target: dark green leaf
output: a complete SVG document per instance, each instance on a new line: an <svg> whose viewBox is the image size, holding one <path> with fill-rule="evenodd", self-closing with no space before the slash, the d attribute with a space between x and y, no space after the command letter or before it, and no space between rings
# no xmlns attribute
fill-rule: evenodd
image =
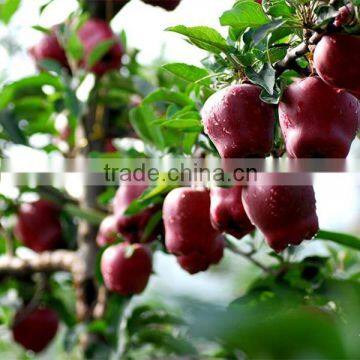
<svg viewBox="0 0 360 360"><path fill-rule="evenodd" d="M89 68L93 67L96 63L104 57L109 50L113 47L117 40L113 39L109 39L102 42L97 45L92 51L89 56L87 60L87 64Z"/></svg>

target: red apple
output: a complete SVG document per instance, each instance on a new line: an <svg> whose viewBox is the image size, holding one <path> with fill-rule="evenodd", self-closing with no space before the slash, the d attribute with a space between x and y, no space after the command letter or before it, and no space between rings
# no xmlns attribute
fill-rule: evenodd
<svg viewBox="0 0 360 360"><path fill-rule="evenodd" d="M109 153L113 153L117 152L117 150L113 143L113 139L111 138L107 138L105 141L105 152Z"/></svg>
<svg viewBox="0 0 360 360"><path fill-rule="evenodd" d="M212 224L218 231L230 234L239 239L240 239L251 232L255 230L255 228L251 223L244 209L242 202L242 196L243 186L235 186L231 188L224 188L218 187L211 189L211 207L210 211Z"/></svg>
<svg viewBox="0 0 360 360"><path fill-rule="evenodd" d="M245 210L251 221L264 235L270 247L279 252L283 250L289 245L299 245L304 239L312 239L319 230L317 214L316 213L316 203L314 191L312 186L257 185L254 183L244 189L242 197Z"/></svg>
<svg viewBox="0 0 360 360"><path fill-rule="evenodd" d="M145 3L154 6L162 7L164 9L168 11L172 11L176 9L177 8L181 1L182 0L141 0Z"/></svg>
<svg viewBox="0 0 360 360"><path fill-rule="evenodd" d="M63 243L61 222L60 221L60 209L54 204L46 200L40 200L30 203L25 203L20 206L18 210L18 219L15 229L15 233L25 246L26 246L37 252L50 251L59 248Z"/></svg>
<svg viewBox="0 0 360 360"><path fill-rule="evenodd" d="M85 55L81 65L85 67L87 70L91 71L97 75L100 76L110 71L119 69L121 65L121 61L123 54L123 49L117 37L113 32L109 25L105 21L98 19L90 19L79 29L78 34L80 40L84 48ZM115 43L109 50L95 65L91 66L89 64L90 54L101 44L112 39Z"/></svg>
<svg viewBox="0 0 360 360"><path fill-rule="evenodd" d="M242 84L240 85L231 85L219 91L210 97L206 102L202 110L202 118L205 130L216 147L222 158L264 157L270 152L273 146L274 129L275 121L273 107L260 100L261 88L251 84Z"/></svg>
<svg viewBox="0 0 360 360"><path fill-rule="evenodd" d="M314 54L314 65L319 76L327 83L332 86L355 94L360 95L360 66L357 66L360 56L360 36L356 35L340 34L331 34L323 37L316 47Z"/></svg>
<svg viewBox="0 0 360 360"><path fill-rule="evenodd" d="M223 257L225 243L224 239L222 235L221 235L216 238L216 245L214 250L209 254L203 254L195 252L188 255L178 256L177 260L180 266L185 270L191 274L194 274L200 272L205 271L211 266L219 263Z"/></svg>
<svg viewBox="0 0 360 360"><path fill-rule="evenodd" d="M310 158L314 157L341 158L345 158L348 154L353 140L354 140L360 119L360 103L355 97L348 93L343 91L337 90L323 82L319 77L310 77L292 84L287 88L279 105L279 116L281 128L285 139L286 147L289 156L296 158Z"/></svg>
<svg viewBox="0 0 360 360"><path fill-rule="evenodd" d="M52 60L57 62L63 67L69 69L69 66L65 52L63 48L60 44L57 37L56 32L56 28L52 29L50 34L44 35L40 42L29 50L29 52L32 57L38 65L41 68L40 62L46 60Z"/></svg>
<svg viewBox="0 0 360 360"><path fill-rule="evenodd" d="M347 25L350 20L351 22L352 15L354 11L353 6L350 4L340 7L338 13L334 21L334 25L337 27L340 27L344 25Z"/></svg>
<svg viewBox="0 0 360 360"><path fill-rule="evenodd" d="M100 226L99 231L97 235L97 240L96 238L97 243L100 247L108 245L113 243L116 242L118 233L117 230L117 220L115 216L107 216L102 222Z"/></svg>
<svg viewBox="0 0 360 360"><path fill-rule="evenodd" d="M125 240L131 243L139 243L137 242L147 243L155 240L163 228L161 223L146 237L145 230L152 217L160 210L158 206L151 206L136 215L125 215L125 212L133 201L141 196L144 191L149 187L145 184L132 184L124 183L119 188L114 199L114 214L117 220L117 230Z"/></svg>
<svg viewBox="0 0 360 360"><path fill-rule="evenodd" d="M38 308L40 307L30 310L25 308L19 311L16 315L14 320L14 324L12 328L13 337L16 342L20 344L26 349L38 353L45 349L55 336L57 332L59 323L58 315L54 310L47 308Z"/></svg>
<svg viewBox="0 0 360 360"><path fill-rule="evenodd" d="M152 271L152 256L150 251L147 246L140 244L134 244L123 243L111 246L104 251L101 260L101 270L105 285L107 289L125 296L142 293L146 286Z"/></svg>
<svg viewBox="0 0 360 360"><path fill-rule="evenodd" d="M202 188L195 189L191 188L178 188L171 191L166 197L163 206L163 217L165 229L165 240L168 251L176 255L189 255L193 253L208 254L212 253L216 246L216 242L219 232L213 228L210 219L210 195L209 190Z"/></svg>

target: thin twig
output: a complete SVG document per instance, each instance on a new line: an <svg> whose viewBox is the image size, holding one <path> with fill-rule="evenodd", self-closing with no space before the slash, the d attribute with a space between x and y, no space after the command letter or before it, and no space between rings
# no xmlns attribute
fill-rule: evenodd
<svg viewBox="0 0 360 360"><path fill-rule="evenodd" d="M248 253L241 250L236 246L227 238L226 239L226 244L228 249L234 253L239 255L243 257L261 269L265 272L270 274L274 274L274 272L272 270L261 263L252 256L253 252Z"/></svg>

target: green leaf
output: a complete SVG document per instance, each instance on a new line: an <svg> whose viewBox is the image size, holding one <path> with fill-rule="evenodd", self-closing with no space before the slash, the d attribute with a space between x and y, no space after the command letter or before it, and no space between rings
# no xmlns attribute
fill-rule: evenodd
<svg viewBox="0 0 360 360"><path fill-rule="evenodd" d="M49 35L53 32L50 29L43 27L39 25L34 25L36 26L32 26L33 29L41 32L47 35Z"/></svg>
<svg viewBox="0 0 360 360"><path fill-rule="evenodd" d="M191 65L186 64L182 63L173 63L169 64L163 66L163 68L186 81L194 83L197 82L201 84L210 85L210 78L205 79L209 74L207 70Z"/></svg>
<svg viewBox="0 0 360 360"><path fill-rule="evenodd" d="M253 32L251 36L253 44L254 45L256 45L263 40L271 33L275 30L282 27L286 22L282 20L276 20L261 26Z"/></svg>
<svg viewBox="0 0 360 360"><path fill-rule="evenodd" d="M162 349L168 353L172 353L180 355L196 355L197 352L193 345L186 339L178 336L176 337L166 330L162 330L154 328L144 328L137 331L136 338L139 344L148 343L153 345L158 348Z"/></svg>
<svg viewBox="0 0 360 360"><path fill-rule="evenodd" d="M265 63L259 73L257 73L250 67L245 68L245 73L248 78L251 82L260 86L264 89L271 95L274 93L274 89L276 77L275 78L276 74L275 69L270 65L272 64Z"/></svg>
<svg viewBox="0 0 360 360"><path fill-rule="evenodd" d="M28 143L27 139L22 130L19 128L18 123L15 118L13 112L8 110L3 110L5 111L0 112L0 123L11 141L16 144L27 145Z"/></svg>
<svg viewBox="0 0 360 360"><path fill-rule="evenodd" d="M66 49L69 54L74 60L78 61L82 59L84 55L84 48L76 32L72 32L72 33L69 37L66 45ZM96 63L98 59L96 59L95 63ZM105 51L104 55L107 51ZM102 57L101 55L100 58Z"/></svg>
<svg viewBox="0 0 360 360"><path fill-rule="evenodd" d="M88 67L90 68L94 66L100 60L104 57L109 50L113 47L117 40L113 39L109 39L102 42L97 45L91 52L87 60Z"/></svg>
<svg viewBox="0 0 360 360"><path fill-rule="evenodd" d="M220 18L220 22L222 26L229 26L237 31L242 31L249 27L251 28L255 28L265 24L269 21L260 4L253 1L242 1L235 4L235 6L231 10L224 12Z"/></svg>
<svg viewBox="0 0 360 360"><path fill-rule="evenodd" d="M160 210L154 214L147 223L142 236L141 242L142 242L148 238L154 231L162 219L162 210Z"/></svg>
<svg viewBox="0 0 360 360"><path fill-rule="evenodd" d="M188 119L176 118L178 119L174 119L168 120L162 123L161 126L166 128L180 130L183 132L188 132L192 133L196 132L200 132L203 130L203 126L200 120L198 119Z"/></svg>
<svg viewBox="0 0 360 360"><path fill-rule="evenodd" d="M41 73L41 74L34 76L27 77L15 82L5 87L0 94L0 110L8 106L13 100L16 95L20 92L24 92L28 90L33 90L37 88L41 88L46 85L52 86L57 90L63 90L63 85L59 77L52 75L48 73Z"/></svg>
<svg viewBox="0 0 360 360"><path fill-rule="evenodd" d="M169 90L170 89L163 88L159 88L150 94L143 100L143 104L146 105L157 102L164 102L173 103L177 104L181 106L194 105L194 102L187 96L181 93Z"/></svg>
<svg viewBox="0 0 360 360"><path fill-rule="evenodd" d="M233 49L226 43L226 41L219 32L212 28L204 26L188 27L181 25L171 27L166 30L174 32L181 34L185 36L195 45L205 50L213 52L217 54L224 52L228 52Z"/></svg>
<svg viewBox="0 0 360 360"><path fill-rule="evenodd" d="M0 20L6 24L8 24L13 16L20 6L21 0L5 0L5 2L1 3L0 6Z"/></svg>
<svg viewBox="0 0 360 360"><path fill-rule="evenodd" d="M132 126L137 134L141 138L146 142L157 146L159 149L163 149L165 144L163 134L158 126L153 125L153 123L156 119L156 115L150 106L143 105L133 109L129 113L129 119Z"/></svg>
<svg viewBox="0 0 360 360"><path fill-rule="evenodd" d="M85 209L81 208L76 205L72 204L66 204L64 207L64 211L65 211L71 215L78 218L83 219L94 225L100 225L103 219L105 218L106 214L104 214L95 210L91 209Z"/></svg>
<svg viewBox="0 0 360 360"><path fill-rule="evenodd" d="M295 11L295 10L292 6L287 5L286 0L273 0L271 1L264 1L264 5L263 5L267 14L268 14L273 18L292 18Z"/></svg>

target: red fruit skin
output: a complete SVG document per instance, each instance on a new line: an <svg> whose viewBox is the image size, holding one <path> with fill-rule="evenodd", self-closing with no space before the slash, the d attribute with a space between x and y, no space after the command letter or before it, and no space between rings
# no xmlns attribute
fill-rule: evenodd
<svg viewBox="0 0 360 360"><path fill-rule="evenodd" d="M131 243L148 243L155 240L161 231L162 229L162 224L159 224L150 235L144 238L144 231L149 221L156 212L159 211L159 207L155 206L151 206L142 212L135 215L128 216L124 214L128 207L135 199L139 198L144 191L149 187L145 184L136 185L124 183L119 188L114 199L114 214L117 220L117 230L125 240Z"/></svg>
<svg viewBox="0 0 360 360"><path fill-rule="evenodd" d="M90 19L79 29L78 34L80 40L84 48L85 55L81 65L98 76L101 76L110 71L119 69L121 65L121 61L123 54L123 48L107 22L99 19ZM110 49L106 55L90 68L88 63L90 54L100 43L112 39L116 40L116 42Z"/></svg>
<svg viewBox="0 0 360 360"><path fill-rule="evenodd" d="M279 105L279 116L280 124L285 140L286 148L290 157L297 158L311 158L315 157L324 158L346 158L350 150L351 144L355 137L360 119L360 103L355 97L348 93L343 91L337 90L323 82L319 77L310 77L289 86L285 92L282 100Z"/></svg>
<svg viewBox="0 0 360 360"><path fill-rule="evenodd" d="M58 40L54 29L51 34L45 35L38 44L33 47L29 50L29 53L37 64L44 60L52 60L56 61L63 67L69 69L69 66L64 49L61 46Z"/></svg>
<svg viewBox="0 0 360 360"><path fill-rule="evenodd" d="M18 212L18 218L15 230L17 236L25 246L26 246L37 252L51 251L63 246L62 229L60 219L60 209L54 204L45 200L39 200L32 203L25 203L20 206Z"/></svg>
<svg viewBox="0 0 360 360"><path fill-rule="evenodd" d="M178 188L171 191L166 197L163 206L163 218L165 229L165 241L167 250L176 255L189 255L195 252L202 254L209 254L213 252L216 246L216 242L219 232L213 228L210 219L210 195L207 189Z"/></svg>
<svg viewBox="0 0 360 360"><path fill-rule="evenodd" d="M261 101L259 97L261 92L260 87L250 84L244 84L240 85L233 85L219 91L210 97L206 102L202 110L202 118L205 129L205 131L213 142L222 158L263 157L270 152L273 146L274 126L275 122L274 117L274 111L272 106Z"/></svg>
<svg viewBox="0 0 360 360"><path fill-rule="evenodd" d="M104 251L101 260L101 270L106 288L111 291L126 296L141 293L146 287L152 271L152 256L150 251L146 245L138 244L131 245L127 243L122 243L120 244L111 246ZM130 246L133 247L132 254L131 251Z"/></svg>
<svg viewBox="0 0 360 360"><path fill-rule="evenodd" d="M224 237L221 235L216 238L216 246L213 252L209 254L202 254L195 252L188 255L178 256L177 261L182 268L186 271L191 274L195 274L199 272L205 271L211 266L219 263L223 257L225 245Z"/></svg>
<svg viewBox="0 0 360 360"><path fill-rule="evenodd" d="M22 345L26 349L38 353L45 349L55 336L57 332L59 324L58 314L54 310L47 308L37 308L29 312L26 310L21 310L16 314L12 330L14 341Z"/></svg>
<svg viewBox="0 0 360 360"><path fill-rule="evenodd" d="M244 209L242 202L242 198L243 186L235 186L231 188L225 188L217 187L211 189L211 207L210 209L211 221L213 225L218 231L227 233L239 239L240 239L251 232L255 230L255 228L250 221Z"/></svg>
<svg viewBox="0 0 360 360"><path fill-rule="evenodd" d="M182 1L180 0L141 0L145 3L154 6L161 7L166 10L168 11L172 11L176 9L180 3Z"/></svg>
<svg viewBox="0 0 360 360"><path fill-rule="evenodd" d="M344 25L347 25L350 20L351 20L353 11L354 11L353 7L350 3L349 5L343 6L340 9L339 7L338 13L334 21L334 26L336 27L340 27Z"/></svg>
<svg viewBox="0 0 360 360"><path fill-rule="evenodd" d="M111 138L107 138L105 141L105 152L109 153L113 153L117 152L117 150L115 146L114 146L112 141L114 140Z"/></svg>
<svg viewBox="0 0 360 360"><path fill-rule="evenodd" d="M319 76L327 83L332 86L355 94L360 95L360 66L356 65L359 61L360 55L360 36L341 34L331 34L323 37L316 47L314 54L314 65Z"/></svg>
<svg viewBox="0 0 360 360"><path fill-rule="evenodd" d="M298 245L305 239L311 240L319 230L318 219L316 212L316 203L314 191L312 186L272 186L268 185L264 186L250 185L244 189L242 197L245 210L252 223L261 230L270 247L277 252L281 252L289 245Z"/></svg>
<svg viewBox="0 0 360 360"><path fill-rule="evenodd" d="M98 246L102 247L113 243L116 242L117 238L117 220L115 216L107 216L102 222L100 226L98 234L96 239Z"/></svg>

